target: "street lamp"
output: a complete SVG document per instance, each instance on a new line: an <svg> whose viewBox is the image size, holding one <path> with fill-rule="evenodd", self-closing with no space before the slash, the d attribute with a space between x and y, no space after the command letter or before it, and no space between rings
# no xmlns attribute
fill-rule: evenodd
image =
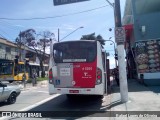
<svg viewBox="0 0 160 120"><path fill-rule="evenodd" d="M61 39L59 40L61 41L73 33L79 29L84 28L82 25L81 27L79 27L67 35ZM59 36L59 35L58 34L58 36ZM58 42L59 42L59 41L58 40Z"/></svg>
<svg viewBox="0 0 160 120"><path fill-rule="evenodd" d="M117 53L116 51L115 42L111 40L110 39L113 37L110 37L109 40L104 40L107 41L109 41L113 43L114 47L115 57L116 57ZM117 63L116 58L115 59L115 66L117 69Z"/></svg>

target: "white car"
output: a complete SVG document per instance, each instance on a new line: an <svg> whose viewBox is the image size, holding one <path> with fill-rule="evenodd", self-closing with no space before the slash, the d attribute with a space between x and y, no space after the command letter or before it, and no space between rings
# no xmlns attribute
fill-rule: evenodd
<svg viewBox="0 0 160 120"><path fill-rule="evenodd" d="M0 102L2 102L6 101L10 104L12 104L16 102L16 99L18 95L19 95L21 91L19 86L10 86L5 84L1 82L0 83Z"/></svg>

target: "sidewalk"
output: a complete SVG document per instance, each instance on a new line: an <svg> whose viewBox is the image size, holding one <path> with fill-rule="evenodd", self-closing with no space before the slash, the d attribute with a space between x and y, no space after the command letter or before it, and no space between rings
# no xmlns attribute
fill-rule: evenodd
<svg viewBox="0 0 160 120"><path fill-rule="evenodd" d="M19 86L23 92L25 90L36 89L38 87L44 87L48 86L48 80L42 80L44 81L39 81L38 80L37 85L33 86L32 83L27 83L25 88L24 89L24 84L20 84Z"/></svg>
<svg viewBox="0 0 160 120"><path fill-rule="evenodd" d="M159 120L160 118L160 86L147 86L147 87L139 83L135 80L128 80L128 95L129 101L126 103L121 103L120 89L116 84L115 82L113 83L112 88L112 92L110 96L111 98L111 104L110 102L111 107L111 111L114 111L114 114L118 113L117 116L119 116L120 115L119 113L125 114L123 115L130 114L135 115L135 118L137 114L138 115L143 114L143 115L142 119L140 120L144 119L146 120L146 119L150 120L151 119L155 120ZM124 116L123 120L126 119L128 120L130 116L131 115L127 115L127 116L128 117ZM122 117L120 116L115 119L118 120ZM116 112L118 111L128 111L126 112ZM158 116L159 114L159 118L156 117L157 114ZM154 112L149 112L151 111L156 111ZM145 114L147 114L148 115L144 115ZM136 118L134 119L137 120ZM154 115L152 114L156 114Z"/></svg>

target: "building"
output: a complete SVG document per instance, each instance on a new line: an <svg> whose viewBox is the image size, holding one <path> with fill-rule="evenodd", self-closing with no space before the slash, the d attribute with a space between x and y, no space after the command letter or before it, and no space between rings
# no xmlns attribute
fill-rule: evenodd
<svg viewBox="0 0 160 120"><path fill-rule="evenodd" d="M123 20L123 26L125 27L126 33L126 38L125 45L127 60L127 65L128 77L131 78L135 78L143 80L148 85L160 85L160 23L159 25L160 17L160 0L126 0L125 10Z"/></svg>
<svg viewBox="0 0 160 120"><path fill-rule="evenodd" d="M14 60L16 55L19 55L20 51L17 47L16 43L10 41L3 38L0 38L0 60L5 59L10 60ZM37 71L37 75L39 76L41 75L40 62L35 51L33 49L26 47L25 48L23 47L21 51L21 61L23 61L26 59L24 58L29 58L29 74L31 78L32 74L33 69ZM45 70L47 75L48 70L49 56L47 53L45 56L44 67Z"/></svg>

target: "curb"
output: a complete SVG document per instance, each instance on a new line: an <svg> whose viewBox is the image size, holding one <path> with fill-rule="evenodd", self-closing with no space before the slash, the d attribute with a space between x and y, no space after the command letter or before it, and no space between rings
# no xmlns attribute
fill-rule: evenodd
<svg viewBox="0 0 160 120"><path fill-rule="evenodd" d="M35 89L39 87L44 87L48 86L48 81L46 80L42 81L37 82L37 85L33 86L32 83L27 83L25 89L23 85L24 84L20 84L19 86L22 92L23 91L33 89Z"/></svg>

